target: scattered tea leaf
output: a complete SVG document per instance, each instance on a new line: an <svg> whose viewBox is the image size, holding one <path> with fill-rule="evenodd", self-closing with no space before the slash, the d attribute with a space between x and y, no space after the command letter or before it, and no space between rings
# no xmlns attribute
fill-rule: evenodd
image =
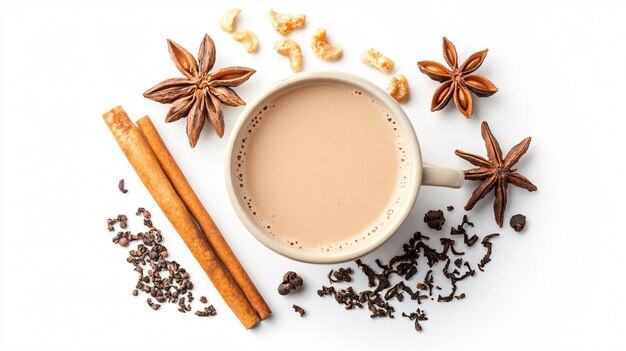
<svg viewBox="0 0 626 351"><path fill-rule="evenodd" d="M124 179L121 179L118 183L118 188L120 191L120 192L124 193L124 194L128 192L127 188L126 190L125 187L125 183Z"/></svg>
<svg viewBox="0 0 626 351"><path fill-rule="evenodd" d="M303 308L299 306L294 304L292 307L293 308L295 312L299 313L300 317L304 317L305 313L306 313L304 309Z"/></svg>

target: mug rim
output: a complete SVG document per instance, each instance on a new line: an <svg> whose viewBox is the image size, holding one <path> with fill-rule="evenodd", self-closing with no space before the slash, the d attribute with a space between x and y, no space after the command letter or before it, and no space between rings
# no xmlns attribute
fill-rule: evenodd
<svg viewBox="0 0 626 351"><path fill-rule="evenodd" d="M422 164L421 151L416 133L411 122L405 112L396 101L383 90L368 80L352 74L336 71L301 72L295 75L279 81L269 89L258 96L252 103L248 104L236 122L229 138L225 160L225 175L226 187L231 204L240 220L253 237L273 251L281 255L301 262L318 263L336 263L343 262L363 256L379 247L396 233L410 213L415 203L422 182ZM295 86L324 81L347 84L364 91L376 98L392 113L400 128L412 155L408 155L414 162L408 166L413 176L406 185L405 194L406 198L398 209L397 215L383 228L370 238L350 249L331 251L318 251L302 250L280 242L269 237L247 211L243 200L236 189L236 182L234 155L236 143L240 136L244 126L254 116L254 112L270 98Z"/></svg>

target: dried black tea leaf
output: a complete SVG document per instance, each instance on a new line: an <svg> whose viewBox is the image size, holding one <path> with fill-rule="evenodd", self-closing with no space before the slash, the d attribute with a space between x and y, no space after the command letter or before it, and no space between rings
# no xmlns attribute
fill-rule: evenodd
<svg viewBox="0 0 626 351"><path fill-rule="evenodd" d="M124 193L124 194L128 192L127 188L126 190L125 187L125 183L124 179L121 179L118 183L118 188L120 192Z"/></svg>
<svg viewBox="0 0 626 351"><path fill-rule="evenodd" d="M423 300L435 300L432 290L449 292L445 294L437 294L436 302L449 302L466 298L466 294L458 291L460 282L476 274L472 263L464 257L465 252L455 249L455 240L445 237L439 239L440 245L431 246L428 236L416 231L402 247L402 252L394 256L387 262L380 259L374 259L375 266L367 264L360 259L355 260L356 265L367 279L369 290L355 291L353 287L337 290L333 287L322 286L316 293L321 297L332 296L336 302L347 310L368 308L370 318L394 318L395 307L391 303L406 303L410 300L421 306ZM460 225L451 228L450 235L463 235L464 243L470 248L479 240L477 235L468 235L466 228L475 226L465 214ZM351 267L346 267L331 271L327 274L330 284L353 280ZM490 240L499 234L486 235L481 244L488 250L478 265L481 270L490 260L492 244ZM414 285L409 280L421 271L418 262L423 259L429 267L422 281ZM416 321L415 330L422 330L418 321L428 320L420 309L403 317ZM425 218L427 224L429 219L434 223L439 220L439 214L432 211ZM441 268L444 279L435 283L435 272Z"/></svg>
<svg viewBox="0 0 626 351"><path fill-rule="evenodd" d="M487 263L491 261L490 257L492 253L492 245L493 245L490 241L490 239L498 236L500 235L498 233L494 233L484 237L481 243L487 250L484 256L478 265L478 267L480 271L484 271L484 267Z"/></svg>
<svg viewBox="0 0 626 351"><path fill-rule="evenodd" d="M332 285L332 283L343 282L351 282L352 278L351 277L352 272L353 274L352 268L348 267L346 268L340 268L336 271L332 269L330 271L327 275L327 277Z"/></svg>
<svg viewBox="0 0 626 351"><path fill-rule="evenodd" d="M300 317L302 317L304 316L306 312L305 311L302 307L299 306L294 304L292 307L293 308L295 312L299 313Z"/></svg>
<svg viewBox="0 0 626 351"><path fill-rule="evenodd" d="M422 321L428 320L425 313L418 308L416 311L411 313L407 315L407 314L403 312L402 316L409 319L409 320L414 321L415 329L417 331L421 331L422 327L419 322Z"/></svg>

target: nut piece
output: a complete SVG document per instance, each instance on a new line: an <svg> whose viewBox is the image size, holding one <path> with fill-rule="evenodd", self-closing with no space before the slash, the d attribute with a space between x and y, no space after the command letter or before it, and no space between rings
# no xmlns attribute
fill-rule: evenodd
<svg viewBox="0 0 626 351"><path fill-rule="evenodd" d="M291 31L303 28L305 24L306 16L304 15L294 15L282 14L270 9L269 16L271 23L276 31L280 34L284 36L291 32Z"/></svg>
<svg viewBox="0 0 626 351"><path fill-rule="evenodd" d="M257 51L258 47L258 38L254 33L246 29L242 29L244 30L239 30L233 33L232 38L236 41L243 43L245 48L248 53L253 53Z"/></svg>
<svg viewBox="0 0 626 351"><path fill-rule="evenodd" d="M241 10L237 8L234 8L227 10L223 15L221 19L220 26L224 31L229 32L233 32L235 28L235 22L237 18L241 12Z"/></svg>
<svg viewBox="0 0 626 351"><path fill-rule="evenodd" d="M297 42L290 39L281 39L276 42L274 48L277 53L281 55L289 58L290 62L291 70L294 72L298 72L302 69L303 63L303 58L301 49Z"/></svg>
<svg viewBox="0 0 626 351"><path fill-rule="evenodd" d="M369 65L378 69L383 73L387 73L394 68L394 62L390 59L374 49L370 48L361 54L361 59L365 64Z"/></svg>
<svg viewBox="0 0 626 351"><path fill-rule="evenodd" d="M330 44L326 42L326 28L319 28L314 34L312 44L311 42L312 49L315 55L320 58L327 61L334 61L338 59L342 56L343 50L341 46L334 44Z"/></svg>
<svg viewBox="0 0 626 351"><path fill-rule="evenodd" d="M398 102L402 102L408 99L409 95L409 87L408 82L405 76L401 74L396 74L391 80L389 84L386 89L386 92Z"/></svg>

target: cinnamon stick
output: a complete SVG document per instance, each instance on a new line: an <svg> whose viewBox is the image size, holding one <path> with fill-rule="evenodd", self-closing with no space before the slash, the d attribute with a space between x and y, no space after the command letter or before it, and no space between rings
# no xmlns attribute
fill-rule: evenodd
<svg viewBox="0 0 626 351"><path fill-rule="evenodd" d="M217 226L193 190L156 129L150 118L146 116L136 121L139 129L160 163L162 168L180 197L201 229L213 249L258 314L263 319L267 318L272 312L230 247Z"/></svg>
<svg viewBox="0 0 626 351"><path fill-rule="evenodd" d="M239 287L230 275L214 252L204 236L198 228L189 212L171 184L156 157L137 129L120 105L103 115L104 120L135 171L165 215L182 238L192 253L226 303L246 328L251 328L261 320Z"/></svg>

